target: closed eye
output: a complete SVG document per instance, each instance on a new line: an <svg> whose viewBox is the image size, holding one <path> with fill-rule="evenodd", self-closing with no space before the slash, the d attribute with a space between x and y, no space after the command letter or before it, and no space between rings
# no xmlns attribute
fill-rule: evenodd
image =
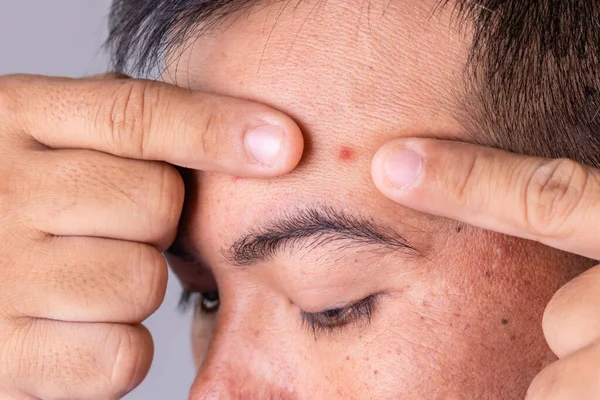
<svg viewBox="0 0 600 400"><path fill-rule="evenodd" d="M379 295L372 295L350 306L328 310L316 313L309 313L302 311L301 314L303 325L315 333L322 332L332 333L350 325L369 324L373 315L377 310Z"/></svg>

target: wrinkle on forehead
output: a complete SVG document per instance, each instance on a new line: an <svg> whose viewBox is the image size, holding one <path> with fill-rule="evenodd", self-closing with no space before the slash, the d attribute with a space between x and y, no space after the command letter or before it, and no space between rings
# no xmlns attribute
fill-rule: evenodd
<svg viewBox="0 0 600 400"><path fill-rule="evenodd" d="M199 38L182 57L179 67L170 71L174 80L187 83L190 88L256 100L273 106L291 115L302 127L310 146L319 131L327 132L329 137L352 139L344 143L336 141L337 145L354 144L359 158L365 144L379 144L390 138L407 135L466 139L462 127L455 117L462 90L462 71L465 62L467 43L451 29L451 17L443 13L432 15L433 0L416 3L409 1L371 1L370 10L365 0L328 0L324 6L320 0L305 0L300 3L279 2L269 7L256 7L244 14L223 22L221 29L216 29ZM378 16L366 24L364 13Z"/></svg>

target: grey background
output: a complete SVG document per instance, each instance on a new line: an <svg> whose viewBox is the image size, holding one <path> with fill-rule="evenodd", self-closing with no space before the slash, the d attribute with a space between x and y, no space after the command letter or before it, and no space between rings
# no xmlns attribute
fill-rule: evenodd
<svg viewBox="0 0 600 400"><path fill-rule="evenodd" d="M110 0L0 0L0 74L15 73L31 73L79 77L105 71L108 65L107 56L101 52L101 45L107 34L107 16ZM155 359L150 373L143 385L124 399L131 400L153 399L169 400L186 399L194 376L194 372L189 341L190 315L180 315L175 311L180 289L178 282L171 276L165 302L159 311L146 322L154 337L156 346Z"/></svg>

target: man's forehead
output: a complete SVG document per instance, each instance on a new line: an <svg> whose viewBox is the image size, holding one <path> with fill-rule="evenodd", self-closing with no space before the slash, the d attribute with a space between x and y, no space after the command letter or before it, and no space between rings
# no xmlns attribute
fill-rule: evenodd
<svg viewBox="0 0 600 400"><path fill-rule="evenodd" d="M192 88L257 100L271 105L291 115L302 125L305 135L312 136L317 147L327 138L327 143L336 143L326 151L336 153L351 140L356 151L367 150L387 139L404 135L454 137L461 136L461 127L454 117L460 101L466 46L457 34L450 29L450 15L432 13L433 2L373 2L372 9L367 9L363 0L328 0L324 6L320 1L306 1L294 8L284 2L246 12L243 17L233 17L223 21L221 27L192 40L186 52L171 67L165 77Z"/></svg>
<svg viewBox="0 0 600 400"><path fill-rule="evenodd" d="M169 72L181 84L196 89L256 100L273 106L292 116L300 125L307 142L307 150L299 167L289 175L269 181L247 181L214 174L201 174L201 207L196 221L200 227L210 224L210 215L232 216L228 223L243 231L262 223L259 217L285 211L290 207L318 202L348 210L369 210L390 220L422 227L426 217L390 204L374 187L369 173L372 156L382 143L393 138L405 136L423 136L445 138L459 138L463 131L452 115L457 104L456 88L460 86L463 53L456 49L461 45L456 36L448 30L448 16L432 17L430 4L419 6L406 1L392 3L384 14L371 10L371 21L364 20L370 11L350 8L364 4L362 0L329 0L319 11L310 9L311 1L303 2L296 9L286 8L283 1L279 8L258 8L244 16L223 22L222 27L199 37ZM312 13L332 18L308 19ZM221 241L222 246L228 244L234 235Z"/></svg>

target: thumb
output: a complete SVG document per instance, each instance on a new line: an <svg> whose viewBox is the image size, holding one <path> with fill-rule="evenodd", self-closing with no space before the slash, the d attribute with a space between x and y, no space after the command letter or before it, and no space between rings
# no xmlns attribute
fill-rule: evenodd
<svg viewBox="0 0 600 400"><path fill-rule="evenodd" d="M569 160L552 160L518 155L490 148L457 142L428 139L404 139L393 141L383 146L373 158L372 173L376 186L388 197L398 203L416 210L453 219L486 229L541 242L550 246L600 260L600 247L597 236L597 228L600 224L600 171Z"/></svg>

